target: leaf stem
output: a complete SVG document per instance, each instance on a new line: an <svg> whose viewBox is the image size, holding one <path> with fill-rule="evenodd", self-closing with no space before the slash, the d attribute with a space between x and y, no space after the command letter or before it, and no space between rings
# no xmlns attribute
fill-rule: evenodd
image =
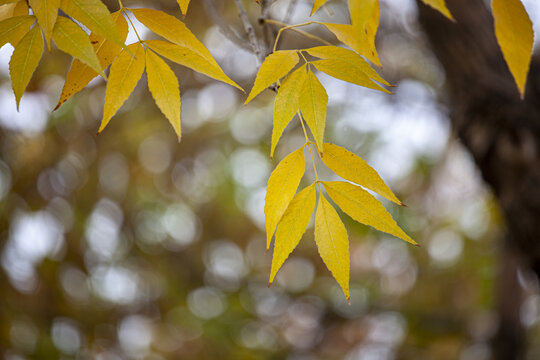
<svg viewBox="0 0 540 360"><path fill-rule="evenodd" d="M141 44L145 42L140 38L140 37L133 23L125 8L122 8L121 10L127 18L133 29L138 39ZM119 0L120 4L122 2Z"/></svg>
<svg viewBox="0 0 540 360"><path fill-rule="evenodd" d="M281 36L282 32L289 29L293 29L297 27L309 25L314 24L321 24L320 22L316 21L311 21L307 22L298 24L290 25L285 26L280 29L279 30L276 37L273 48L273 52L275 52L276 51L277 45Z"/></svg>
<svg viewBox="0 0 540 360"><path fill-rule="evenodd" d="M308 145L308 149L311 157L314 173L316 180L316 182L320 182L319 181L317 170L315 164L314 157L310 145L314 143L313 142L309 140L302 116L299 110L298 112L298 116L299 116L302 127L306 140L306 145Z"/></svg>
<svg viewBox="0 0 540 360"><path fill-rule="evenodd" d="M120 6L120 10L124 9L124 7L122 1L123 0L118 0L119 6Z"/></svg>
<svg viewBox="0 0 540 360"><path fill-rule="evenodd" d="M300 29L295 28L294 26L299 26L302 24L295 25L291 25L277 20L271 19L265 19L264 22L267 23L285 27L287 27L292 30L293 30L306 37L311 39L316 40L324 44L329 46L333 45L332 43L322 38L307 32Z"/></svg>

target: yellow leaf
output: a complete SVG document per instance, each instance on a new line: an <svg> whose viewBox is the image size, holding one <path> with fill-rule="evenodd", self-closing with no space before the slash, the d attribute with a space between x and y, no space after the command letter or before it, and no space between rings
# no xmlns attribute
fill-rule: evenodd
<svg viewBox="0 0 540 360"><path fill-rule="evenodd" d="M117 29L115 22L107 8L100 0L62 0L60 7L66 14L79 21L94 33L102 36L125 49L126 47L122 38Z"/></svg>
<svg viewBox="0 0 540 360"><path fill-rule="evenodd" d="M282 265L298 244L308 225L312 216L315 206L316 199L315 184L312 184L296 194L285 211L276 231L276 236L272 261L271 272L269 283L271 284Z"/></svg>
<svg viewBox="0 0 540 360"><path fill-rule="evenodd" d="M267 249L269 248L271 240L277 225L292 199L303 176L305 168L304 157L304 147L301 147L287 156L279 163L270 176L266 192L265 203L265 216L267 243Z"/></svg>
<svg viewBox="0 0 540 360"><path fill-rule="evenodd" d="M15 46L29 30L31 26L35 21L35 16L24 15L24 16L13 17L0 21L0 47L4 46L8 42Z"/></svg>
<svg viewBox="0 0 540 360"><path fill-rule="evenodd" d="M43 39L39 27L34 26L18 43L14 50L10 60L9 67L13 90L16 98L17 108L18 109L20 100L31 78L41 59L44 48Z"/></svg>
<svg viewBox="0 0 540 360"><path fill-rule="evenodd" d="M307 76L300 91L299 106L303 116L315 139L319 152L324 152L322 147L325 128L326 117L328 98L327 94L324 88L312 71L308 68Z"/></svg>
<svg viewBox="0 0 540 360"><path fill-rule="evenodd" d="M157 105L172 125L179 139L181 138L181 103L179 87L177 77L167 64L158 56L151 51L146 51L146 70L149 89Z"/></svg>
<svg viewBox="0 0 540 360"><path fill-rule="evenodd" d="M214 60L206 58L199 53L187 47L161 40L149 40L144 42L145 44L160 55L170 60L179 64L190 68L196 71L204 74L210 77L236 87L243 91L243 89L228 77Z"/></svg>
<svg viewBox="0 0 540 360"><path fill-rule="evenodd" d="M273 126L271 148L271 152L270 156L273 157L275 148L284 130L299 109L299 91L303 88L303 84L307 77L306 66L302 66L286 77L279 89L274 104Z"/></svg>
<svg viewBox="0 0 540 360"><path fill-rule="evenodd" d="M310 15L311 16L322 6L329 0L314 0L314 2Z"/></svg>
<svg viewBox="0 0 540 360"><path fill-rule="evenodd" d="M495 29L496 37L505 59L518 87L522 98L524 94L529 68L534 39L533 27L528 15L521 1L517 0L492 0L492 7L495 23Z"/></svg>
<svg viewBox="0 0 540 360"><path fill-rule="evenodd" d="M444 15L450 20L454 20L445 3L445 0L422 0L424 3L430 6ZM506 1L508 0L504 0L502 1Z"/></svg>
<svg viewBox="0 0 540 360"><path fill-rule="evenodd" d="M376 229L395 236L415 245L418 244L406 234L396 223L380 202L374 197L360 187L347 182L336 181L334 182L323 182L325 188L328 194L337 205L347 214L355 220L363 224L371 226Z"/></svg>
<svg viewBox="0 0 540 360"><path fill-rule="evenodd" d="M369 78L385 85L389 86L390 84L379 75L363 58L353 51L342 47L334 46L319 46L304 50L311 55L323 59L334 59L339 60L338 64L340 69L344 66L347 66L349 70L343 72L351 72L354 74L360 72L364 74ZM349 76L345 74L342 77L348 77L354 79L355 76ZM330 75L340 79L340 77L331 74ZM357 76L362 77L359 73ZM354 83L354 81L349 81Z"/></svg>
<svg viewBox="0 0 540 360"><path fill-rule="evenodd" d="M77 25L72 21L65 17L59 16L55 24L53 31L53 40L59 49L78 59L89 66L98 73L105 78L106 77L102 70L98 59L90 42L88 35Z"/></svg>
<svg viewBox="0 0 540 360"><path fill-rule="evenodd" d="M55 108L56 111L62 104L72 96L81 90L94 78L98 75L94 70L77 59L74 59L65 81L59 101ZM91 33L89 38L103 71L107 68L121 51L121 47L101 36L94 33ZM128 26L125 18L119 10L112 15L122 39L125 41L128 31Z"/></svg>
<svg viewBox="0 0 540 360"><path fill-rule="evenodd" d="M296 50L279 50L281 51L276 51L266 57L260 67L255 80L254 85L245 103L246 104L250 102L257 95L272 84L276 82L292 70L299 60L299 58Z"/></svg>
<svg viewBox="0 0 540 360"><path fill-rule="evenodd" d="M28 15L29 13L29 9L28 5L26 1L23 0L16 3L13 12L13 16L21 16Z"/></svg>
<svg viewBox="0 0 540 360"><path fill-rule="evenodd" d="M139 8L137 9L130 9L138 20L146 26L152 31L170 41L181 46L186 47L199 54L208 60L214 62L215 61L209 52L205 47L193 34L185 25L183 22L176 18L161 11L150 9Z"/></svg>
<svg viewBox="0 0 540 360"><path fill-rule="evenodd" d="M340 41L348 46L361 55L365 56L367 59L380 66L380 61L374 45L365 35L360 27L356 27L352 25L344 24L340 24L322 23L325 27L335 35Z"/></svg>
<svg viewBox="0 0 540 360"><path fill-rule="evenodd" d="M349 271L350 265L348 236L345 227L335 209L321 193L319 197L319 203L317 207L315 221L315 239L320 256L342 289L348 301L350 300L349 289Z"/></svg>
<svg viewBox="0 0 540 360"><path fill-rule="evenodd" d="M323 147L324 151L324 155L322 159L325 164L338 175L345 179L353 182L375 192L393 202L399 205L403 205L374 169L365 161L360 157L342 147L328 143L324 143Z"/></svg>
<svg viewBox="0 0 540 360"><path fill-rule="evenodd" d="M60 4L60 0L29 0L29 3L32 9L34 14L37 18L39 24L42 30L46 40L48 49L50 50L50 42L52 35L53 30L57 17Z"/></svg>
<svg viewBox="0 0 540 360"><path fill-rule="evenodd" d="M187 13L188 8L190 1L191 0L177 0L178 3L182 13L185 16Z"/></svg>
<svg viewBox="0 0 540 360"><path fill-rule="evenodd" d="M351 66L351 64L341 59L325 59L316 61L311 63L319 70L338 79L369 88L381 91L387 93L391 93L389 91L371 80L371 79L357 67Z"/></svg>
<svg viewBox="0 0 540 360"><path fill-rule="evenodd" d="M102 121L98 133L102 131L109 122L112 117L122 105L132 92L144 72L145 64L145 51L140 43L135 43L128 46L128 50L133 54L133 56L124 49L117 58L112 63L109 75L106 92L104 110Z"/></svg>
<svg viewBox="0 0 540 360"><path fill-rule="evenodd" d="M11 17L21 16L28 15L29 11L28 5L27 5L26 1L17 0L8 1L0 2L0 21L7 19Z"/></svg>

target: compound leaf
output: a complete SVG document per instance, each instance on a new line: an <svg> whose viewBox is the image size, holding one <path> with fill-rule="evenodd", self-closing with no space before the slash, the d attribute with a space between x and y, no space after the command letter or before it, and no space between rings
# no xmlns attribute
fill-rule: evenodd
<svg viewBox="0 0 540 360"><path fill-rule="evenodd" d="M321 192L315 218L315 239L319 253L324 262L342 289L348 301L350 300L349 289L349 271L350 265L348 236L344 225L336 211Z"/></svg>
<svg viewBox="0 0 540 360"><path fill-rule="evenodd" d="M53 40L59 49L78 59L89 66L99 74L105 78L106 78L89 38L85 31L72 21L65 17L59 16L55 24L53 31Z"/></svg>
<svg viewBox="0 0 540 360"><path fill-rule="evenodd" d="M304 155L304 147L301 147L284 158L277 166L271 174L268 183L265 199L265 209L264 207L267 243L267 249L269 248L272 237L277 226L284 213L295 194L298 186L305 170Z"/></svg>
<svg viewBox="0 0 540 360"><path fill-rule="evenodd" d="M48 49L50 50L50 42L52 35L53 30L57 17L60 4L60 0L29 0L29 4L32 9L34 14L36 17L45 37L47 44Z"/></svg>
<svg viewBox="0 0 540 360"><path fill-rule="evenodd" d="M300 91L299 106L303 116L315 139L319 152L323 153L323 140L325 128L326 117L328 98L327 94L324 88L312 71L308 68L307 76Z"/></svg>
<svg viewBox="0 0 540 360"><path fill-rule="evenodd" d="M512 74L521 95L523 98L530 62L534 40L534 35L531 21L521 1L517 0L492 0L492 7L495 23L495 29L496 37L505 59Z"/></svg>
<svg viewBox="0 0 540 360"><path fill-rule="evenodd" d="M258 72L253 86L245 102L245 104L249 103L255 96L290 72L298 62L299 58L296 50L280 50L274 52L266 57L264 61L261 65Z"/></svg>
<svg viewBox="0 0 540 360"><path fill-rule="evenodd" d="M360 157L342 147L329 143L323 143L324 155L322 159L325 164L338 175L345 179L353 182L375 192L389 200L399 205L403 205L374 169L364 160Z"/></svg>
<svg viewBox="0 0 540 360"><path fill-rule="evenodd" d="M271 284L280 268L291 252L295 249L303 235L311 219L315 206L316 199L315 184L312 184L296 194L285 211L277 228L269 283Z"/></svg>
<svg viewBox="0 0 540 360"><path fill-rule="evenodd" d="M371 226L376 229L390 234L416 245L418 244L406 234L396 223L380 202L376 198L360 187L347 182L337 181L332 182L323 182L325 188L328 194L337 205L347 214L356 221Z"/></svg>
<svg viewBox="0 0 540 360"><path fill-rule="evenodd" d="M101 132L132 92L144 72L145 64L145 51L140 43L134 43L127 47L129 51L123 50L113 62L110 70L108 82L106 90L105 101L103 117L98 132Z"/></svg>
<svg viewBox="0 0 540 360"><path fill-rule="evenodd" d="M167 64L157 55L151 51L146 51L146 70L148 81L148 87L157 105L161 111L169 121L173 127L179 139L181 138L181 103L179 87L177 77Z"/></svg>
<svg viewBox="0 0 540 360"><path fill-rule="evenodd" d="M303 84L307 77L306 67L302 66L286 77L279 89L274 104L273 126L271 148L271 152L270 156L273 157L275 148L283 132L299 108L299 90L303 88Z"/></svg>
<svg viewBox="0 0 540 360"><path fill-rule="evenodd" d="M59 108L62 104L72 96L81 90L94 78L99 74L78 59L74 59L66 78L58 104L56 105L55 110ZM120 52L122 47L95 33L91 33L89 38L101 66L101 69L104 70L108 67ZM122 39L125 41L128 31L128 26L125 18L119 11L112 14L112 15Z"/></svg>
<svg viewBox="0 0 540 360"><path fill-rule="evenodd" d="M9 67L13 90L16 98L17 108L18 109L20 100L31 78L41 59L44 48L43 39L39 27L35 26L17 43L10 60Z"/></svg>

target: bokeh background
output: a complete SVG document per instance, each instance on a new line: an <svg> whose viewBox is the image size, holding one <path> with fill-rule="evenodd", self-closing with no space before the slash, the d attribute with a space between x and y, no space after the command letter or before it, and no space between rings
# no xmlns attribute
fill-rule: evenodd
<svg viewBox="0 0 540 360"><path fill-rule="evenodd" d="M496 201L484 183L470 156L453 134L442 95L446 78L417 23L417 6L413 0L381 0L381 27L377 42L383 66L381 74L396 86L391 96L319 75L330 96L326 139L358 153L376 169L408 208L385 204L399 224L423 246L419 248L361 225L340 212L349 232L351 260L351 302L350 306L316 252L312 224L271 287L267 287L272 252L265 254L263 206L266 182L277 161L305 142L296 120L286 131L273 161L269 157L274 92L266 91L247 107L243 105L246 95L231 87L175 65L182 94L182 141L177 143L173 130L152 101L144 75L137 88L103 133L97 136L106 86L100 78L53 113L71 59L55 49L43 58L17 113L9 79L8 64L12 49L8 44L0 50L0 348L4 359L217 359L283 359L294 360L341 359L381 360L389 359L490 359L489 341L496 331L497 268L501 258L504 224ZM204 3L193 0L185 21L233 80L249 90L257 70L255 56L227 39L204 10ZM540 298L537 279L529 270L518 270L518 282L525 295L520 307L520 321L528 333L528 359L540 357ZM312 2L278 0L271 8L271 17L293 23L305 21ZM331 1L314 19L345 23L348 19L345 1ZM233 1L217 2L219 15L243 34ZM126 6L152 6L180 16L175 1L124 1ZM308 47L317 43L287 32L281 48ZM540 7L532 1L525 2L533 20L540 18ZM316 25L306 29L333 42L332 36ZM258 6L250 1L245 4L254 22L258 15ZM312 167L308 162L303 185L313 180ZM333 179L331 172L318 163L322 178ZM145 38L152 36L136 23ZM131 32L127 42L136 41Z"/></svg>

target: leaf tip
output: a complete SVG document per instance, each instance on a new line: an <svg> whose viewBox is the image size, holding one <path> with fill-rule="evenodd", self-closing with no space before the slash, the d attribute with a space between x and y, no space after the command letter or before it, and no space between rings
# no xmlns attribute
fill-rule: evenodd
<svg viewBox="0 0 540 360"><path fill-rule="evenodd" d="M407 207L409 206L403 203L398 204L403 207Z"/></svg>

